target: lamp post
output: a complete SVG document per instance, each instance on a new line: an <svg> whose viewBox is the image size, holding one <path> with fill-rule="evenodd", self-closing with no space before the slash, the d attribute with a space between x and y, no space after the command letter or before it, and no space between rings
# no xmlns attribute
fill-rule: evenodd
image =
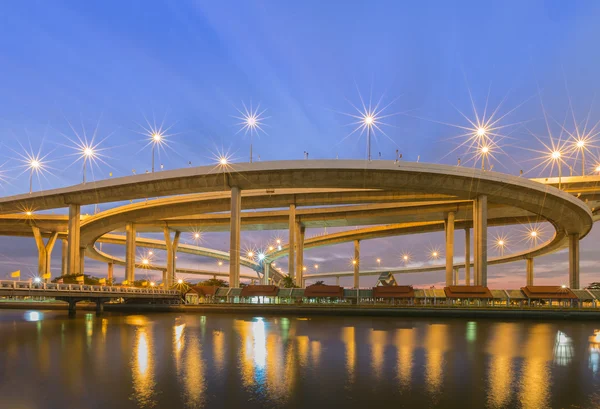
<svg viewBox="0 0 600 409"><path fill-rule="evenodd" d="M154 173L155 167L155 151L156 145L162 143L163 137L159 132L156 132L151 135L152 139L151 144L152 142L152 165L151 169L152 173Z"/></svg>
<svg viewBox="0 0 600 409"><path fill-rule="evenodd" d="M371 130L374 123L375 118L371 114L367 114L363 119L364 124L367 128L367 156L369 163L371 160Z"/></svg>
<svg viewBox="0 0 600 409"><path fill-rule="evenodd" d="M29 192L31 195L32 191L33 177L34 172L36 172L40 169L42 165L40 161L36 159L31 159L29 164L30 172L29 184L30 186Z"/></svg>
<svg viewBox="0 0 600 409"><path fill-rule="evenodd" d="M82 151L83 161L83 184L87 183L86 182L86 169L88 160L92 160L94 157L95 153L92 147L84 147Z"/></svg>
<svg viewBox="0 0 600 409"><path fill-rule="evenodd" d="M559 183L558 188L561 189L562 175L561 156L561 152L557 150L556 150L551 153L551 158L555 161L557 162L558 166L559 179Z"/></svg>
<svg viewBox="0 0 600 409"><path fill-rule="evenodd" d="M585 141L583 140L578 140L576 143L576 147L581 151L582 159L582 176L585 176Z"/></svg>

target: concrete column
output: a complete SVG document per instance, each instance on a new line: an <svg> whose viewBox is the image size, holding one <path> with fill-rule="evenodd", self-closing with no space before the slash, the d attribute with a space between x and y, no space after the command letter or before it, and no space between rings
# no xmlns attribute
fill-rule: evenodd
<svg viewBox="0 0 600 409"><path fill-rule="evenodd" d="M164 284L168 287L172 286L175 282L176 274L176 258L177 250L179 242L180 235L180 231L175 231L175 235L172 241L170 231L168 227L164 227L163 231L164 235L164 239L166 244L167 250L167 280Z"/></svg>
<svg viewBox="0 0 600 409"><path fill-rule="evenodd" d="M50 237L46 243L44 243L43 237L39 228L35 226L31 226L38 251L38 274L41 278L45 279L51 272L51 256L53 248L58 236L58 232L54 232Z"/></svg>
<svg viewBox="0 0 600 409"><path fill-rule="evenodd" d="M61 266L61 275L65 275L68 274L68 241L65 239L63 239L62 242Z"/></svg>
<svg viewBox="0 0 600 409"><path fill-rule="evenodd" d="M534 259L532 258L527 258L526 261L526 268L527 278L526 280L527 286L533 286L534 284Z"/></svg>
<svg viewBox="0 0 600 409"><path fill-rule="evenodd" d="M474 265L475 285L487 286L487 196L483 195L478 197L474 200L474 246L475 252Z"/></svg>
<svg viewBox="0 0 600 409"><path fill-rule="evenodd" d="M107 281L109 285L112 285L114 278L114 264L112 263L108 263L107 266L108 266L107 277Z"/></svg>
<svg viewBox="0 0 600 409"><path fill-rule="evenodd" d="M340 281L340 277L338 276L336 276L336 285L338 285L339 287Z"/></svg>
<svg viewBox="0 0 600 409"><path fill-rule="evenodd" d="M288 275L295 281L296 276L295 275L295 252L296 246L295 242L296 236L295 232L296 224L296 208L295 204L291 204L289 208L289 236L288 245L289 249L288 258Z"/></svg>
<svg viewBox="0 0 600 409"><path fill-rule="evenodd" d="M129 221L126 225L126 258L125 279L129 285L132 285L135 278L135 270L136 242L135 244L136 237L135 224Z"/></svg>
<svg viewBox="0 0 600 409"><path fill-rule="evenodd" d="M80 261L79 262L80 273L83 274L84 274L85 270L85 254L86 248L80 248L79 257Z"/></svg>
<svg viewBox="0 0 600 409"><path fill-rule="evenodd" d="M446 286L453 285L453 281L454 247L454 230L455 212L448 212L447 217L445 222L446 242Z"/></svg>
<svg viewBox="0 0 600 409"><path fill-rule="evenodd" d="M465 283L468 287L471 283L470 282L470 271L471 273L470 265L471 253L470 249L471 245L470 234L470 229L466 227L465 232Z"/></svg>
<svg viewBox="0 0 600 409"><path fill-rule="evenodd" d="M80 243L80 205L76 204L71 204L69 207L68 234L68 274L75 274L79 273L79 265L80 257L79 253Z"/></svg>
<svg viewBox="0 0 600 409"><path fill-rule="evenodd" d="M453 285L459 285L459 268L455 268L454 271L454 276Z"/></svg>
<svg viewBox="0 0 600 409"><path fill-rule="evenodd" d="M360 261L360 241L355 239L354 244L354 259L352 260L356 261L353 263L354 273L353 277L354 279L354 288L358 289L359 287L359 283Z"/></svg>
<svg viewBox="0 0 600 409"><path fill-rule="evenodd" d="M268 285L270 284L269 280L270 276L269 271L270 273L270 263L263 261L263 283L264 285Z"/></svg>
<svg viewBox="0 0 600 409"><path fill-rule="evenodd" d="M240 188L235 186L231 188L230 240L230 261L229 266L230 270L229 275L229 281L230 287L235 288L239 287L240 263L240 240L241 218L241 192Z"/></svg>
<svg viewBox="0 0 600 409"><path fill-rule="evenodd" d="M296 284L304 288L302 284L304 275L304 271L303 269L304 265L303 260L304 240L305 232L305 227L301 225L298 221L295 228L296 232L296 273L297 277Z"/></svg>
<svg viewBox="0 0 600 409"><path fill-rule="evenodd" d="M580 289L580 275L579 238L579 234L575 233L576 234L569 234L569 288L574 289Z"/></svg>

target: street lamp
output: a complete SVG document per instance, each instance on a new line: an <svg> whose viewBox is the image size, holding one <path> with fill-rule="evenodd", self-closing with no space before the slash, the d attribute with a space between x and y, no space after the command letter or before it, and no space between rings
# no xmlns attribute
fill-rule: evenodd
<svg viewBox="0 0 600 409"><path fill-rule="evenodd" d="M87 183L86 182L86 170L87 162L94 159L95 155L94 149L93 148L89 146L85 146L82 150L83 162L83 184Z"/></svg>
<svg viewBox="0 0 600 409"><path fill-rule="evenodd" d="M375 122L375 118L372 113L367 113L363 118L363 123L364 125L367 129L367 155L368 161L371 161L371 130Z"/></svg>
<svg viewBox="0 0 600 409"><path fill-rule="evenodd" d="M562 175L561 156L561 152L557 150L553 150L551 154L551 159L557 162L559 175L559 184L558 188L561 189Z"/></svg>
<svg viewBox="0 0 600 409"><path fill-rule="evenodd" d="M30 185L30 190L29 192L31 195L32 191L32 187L33 177L34 172L38 172L42 167L42 163L37 159L34 158L29 161L30 177L30 181L29 179Z"/></svg>
<svg viewBox="0 0 600 409"><path fill-rule="evenodd" d="M576 141L576 148L580 150L581 151L582 159L582 176L585 176L585 140L581 139Z"/></svg>
<svg viewBox="0 0 600 409"><path fill-rule="evenodd" d="M161 144L163 140L163 138L162 134L158 132L154 132L151 136L152 152L152 168L151 166L152 173L154 173L155 167L155 151L156 145Z"/></svg>
<svg viewBox="0 0 600 409"><path fill-rule="evenodd" d="M377 258L376 261L378 264L378 268L380 268L381 263L381 259L379 258Z"/></svg>
<svg viewBox="0 0 600 409"><path fill-rule="evenodd" d="M481 164L481 169L484 170L485 170L485 159L488 154L490 150L489 147L484 145L481 149L481 155L482 159Z"/></svg>

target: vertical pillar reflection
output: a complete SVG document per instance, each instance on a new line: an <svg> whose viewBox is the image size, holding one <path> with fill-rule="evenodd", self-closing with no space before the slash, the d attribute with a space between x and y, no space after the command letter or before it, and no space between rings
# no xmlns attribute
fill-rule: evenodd
<svg viewBox="0 0 600 409"><path fill-rule="evenodd" d="M345 345L346 353L346 373L348 374L349 382L353 384L355 376L356 354L355 327L344 327L342 330L342 339Z"/></svg>
<svg viewBox="0 0 600 409"><path fill-rule="evenodd" d="M152 338L152 327L144 322L140 322L141 325L136 329L135 341L131 365L132 369L133 389L133 397L139 407L151 407L156 405L155 397L154 362L154 358Z"/></svg>
<svg viewBox="0 0 600 409"><path fill-rule="evenodd" d="M415 329L397 329L395 342L397 353L397 365L398 377L401 387L405 388L410 387L413 363L414 337L415 333Z"/></svg>
<svg viewBox="0 0 600 409"><path fill-rule="evenodd" d="M447 348L448 338L448 327L444 324L433 324L428 327L425 341L426 349L426 358L425 379L428 392L433 395L437 395L439 392L442 384L443 376L443 369L445 365L444 358L444 354Z"/></svg>
<svg viewBox="0 0 600 409"><path fill-rule="evenodd" d="M489 386L488 391L488 403L490 407L505 407L511 403L512 384L514 375L513 361L516 357L517 352L518 328L516 324L512 323L497 323L494 327L493 333L487 349L490 354L490 364L488 367L488 380Z"/></svg>

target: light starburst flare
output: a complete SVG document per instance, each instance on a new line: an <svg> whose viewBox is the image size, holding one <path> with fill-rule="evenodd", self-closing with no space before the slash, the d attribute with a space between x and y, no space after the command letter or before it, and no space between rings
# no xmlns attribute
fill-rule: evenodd
<svg viewBox="0 0 600 409"><path fill-rule="evenodd" d="M252 102L249 107L244 103L242 101L242 109L238 109L236 108L240 116L235 116L233 117L241 121L235 125L241 126L237 133L242 132L246 135L250 135L250 163L253 163L253 136L259 137L259 133L267 134L264 128L266 125L264 121L270 118L264 116L266 109L261 109L259 104L254 108Z"/></svg>

